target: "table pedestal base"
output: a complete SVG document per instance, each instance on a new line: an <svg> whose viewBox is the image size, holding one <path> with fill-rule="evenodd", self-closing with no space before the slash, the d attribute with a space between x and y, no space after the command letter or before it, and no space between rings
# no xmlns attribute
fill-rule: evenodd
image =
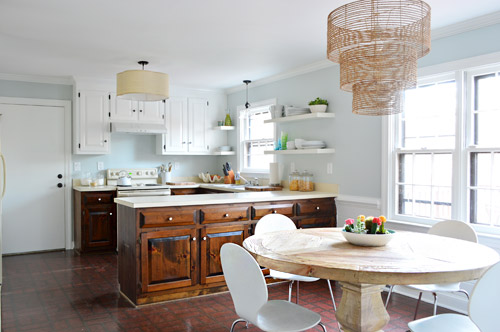
<svg viewBox="0 0 500 332"><path fill-rule="evenodd" d="M380 331L388 323L390 318L386 310L381 297L381 292L384 286L383 285L361 284L357 284L340 282L343 292L340 304L335 316L342 326L343 331L350 332L371 332Z"/></svg>

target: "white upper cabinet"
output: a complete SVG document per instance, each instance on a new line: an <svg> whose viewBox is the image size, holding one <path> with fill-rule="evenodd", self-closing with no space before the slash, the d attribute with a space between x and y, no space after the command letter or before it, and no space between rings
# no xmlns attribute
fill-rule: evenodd
<svg viewBox="0 0 500 332"><path fill-rule="evenodd" d="M166 103L166 118L167 134L162 135L157 137L157 153L169 155L182 154L209 154L209 147L206 143L207 124L206 117L208 100L200 98L171 97Z"/></svg>
<svg viewBox="0 0 500 332"><path fill-rule="evenodd" d="M97 91L87 91L83 90L77 92L76 98L77 98L75 114L75 122L74 126L75 130L74 136L75 150L75 154L106 154L110 152L109 110L110 96L109 92Z"/></svg>
<svg viewBox="0 0 500 332"><path fill-rule="evenodd" d="M160 101L154 102L134 101L126 100L118 97L113 93L111 96L111 122L126 122L160 124L164 123L165 119L165 101Z"/></svg>

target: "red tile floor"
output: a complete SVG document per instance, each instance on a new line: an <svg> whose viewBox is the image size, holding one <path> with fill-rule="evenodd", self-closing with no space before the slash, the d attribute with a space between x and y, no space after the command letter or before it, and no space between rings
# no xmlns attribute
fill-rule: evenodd
<svg viewBox="0 0 500 332"><path fill-rule="evenodd" d="M8 332L13 331L107 331L147 332L158 331L179 332L192 331L215 332L229 331L231 324L237 317L234 313L231 297L228 293L150 305L134 308L119 296L117 278L117 256L113 254L91 255L78 256L71 251L3 257L2 318L2 331ZM302 283L300 293L300 304L320 314L329 331L337 331L337 326L326 282L320 281L313 283ZM416 300L394 293L389 306L391 321L384 331L406 331L408 322L412 319ZM288 292L287 284L283 283L269 287L270 299L286 299ZM419 317L430 315L432 311L432 305L422 303ZM238 324L236 331L258 331L254 326L246 330L243 324ZM334 288L337 302L341 296L341 288L335 283ZM310 331L321 331L320 327ZM439 308L437 313L446 311Z"/></svg>

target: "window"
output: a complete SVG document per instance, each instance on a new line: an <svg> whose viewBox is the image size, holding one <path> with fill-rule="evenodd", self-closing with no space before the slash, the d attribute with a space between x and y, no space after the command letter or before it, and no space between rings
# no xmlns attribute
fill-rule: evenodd
<svg viewBox="0 0 500 332"><path fill-rule="evenodd" d="M264 123L265 120L271 119L271 114L268 107L275 103L267 101L268 102L252 103L252 107L248 109L240 110L240 147L239 151L240 163L240 167L243 172L252 173L263 173L269 171L269 164L274 161L274 155L266 155L263 151L273 150L275 138L275 127L274 123Z"/></svg>
<svg viewBox="0 0 500 332"><path fill-rule="evenodd" d="M454 219L463 220L475 225L478 230L500 234L500 132L497 128L500 123L500 66L477 70L459 71L449 74L420 79L417 88L405 91L405 109L401 115L388 118L389 130L387 139L388 143L389 168L387 213L391 219L428 223L444 219Z"/></svg>

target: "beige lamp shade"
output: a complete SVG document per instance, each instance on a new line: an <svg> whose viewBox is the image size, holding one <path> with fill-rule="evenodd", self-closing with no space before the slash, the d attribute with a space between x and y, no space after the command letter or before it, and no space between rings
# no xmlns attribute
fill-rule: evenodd
<svg viewBox="0 0 500 332"><path fill-rule="evenodd" d="M168 74L143 70L128 70L117 74L117 96L127 100L144 101L159 101L169 98L169 83Z"/></svg>

